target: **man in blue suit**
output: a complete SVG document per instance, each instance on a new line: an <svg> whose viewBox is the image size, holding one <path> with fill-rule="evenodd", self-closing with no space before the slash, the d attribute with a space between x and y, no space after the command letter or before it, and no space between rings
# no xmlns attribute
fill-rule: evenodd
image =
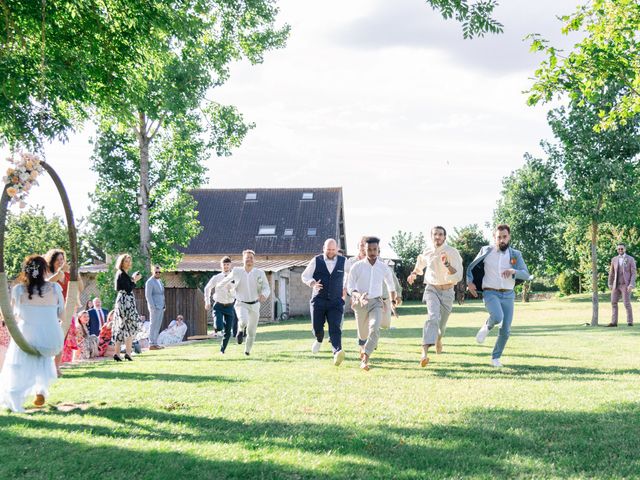
<svg viewBox="0 0 640 480"><path fill-rule="evenodd" d="M511 325L513 317L515 296L514 289L515 285L532 278L522 257L521 252L510 247L510 227L505 224L500 224L495 228L494 235L495 245L482 247L479 253L467 268L466 276L468 289L472 296L477 297L479 291L483 291L483 300L486 308L489 313L489 317L476 336L477 343L483 343L488 335L489 331L495 326L499 326L499 334L492 353L492 365L497 368L503 367L500 360L510 334Z"/></svg>
<svg viewBox="0 0 640 480"><path fill-rule="evenodd" d="M92 300L93 302L94 308L88 310L89 316L89 333L93 335L99 336L101 328L106 322L108 317L109 311L106 309L102 308L101 299L97 297Z"/></svg>

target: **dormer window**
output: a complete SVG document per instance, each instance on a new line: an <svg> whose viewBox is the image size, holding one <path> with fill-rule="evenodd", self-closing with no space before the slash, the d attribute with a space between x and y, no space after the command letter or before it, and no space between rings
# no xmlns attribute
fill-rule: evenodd
<svg viewBox="0 0 640 480"><path fill-rule="evenodd" d="M250 193L246 193L245 197L245 201L250 200L257 200L257 194L256 192L252 192Z"/></svg>
<svg viewBox="0 0 640 480"><path fill-rule="evenodd" d="M315 228L308 228L307 233L308 236L316 236L317 234L317 229Z"/></svg>
<svg viewBox="0 0 640 480"><path fill-rule="evenodd" d="M284 230L284 236L293 236L293 229L289 228L288 228Z"/></svg>
<svg viewBox="0 0 640 480"><path fill-rule="evenodd" d="M258 235L275 235L276 230L276 226L267 226L263 225L259 227L259 230Z"/></svg>
<svg viewBox="0 0 640 480"><path fill-rule="evenodd" d="M304 192L302 195L302 200L313 200L314 196L313 192Z"/></svg>

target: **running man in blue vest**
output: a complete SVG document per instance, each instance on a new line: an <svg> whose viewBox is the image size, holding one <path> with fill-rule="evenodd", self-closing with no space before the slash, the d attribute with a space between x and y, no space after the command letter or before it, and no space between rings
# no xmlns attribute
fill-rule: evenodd
<svg viewBox="0 0 640 480"><path fill-rule="evenodd" d="M344 284L345 257L337 254L337 242L331 238L324 241L323 254L318 255L311 260L302 275L302 281L313 289L310 305L313 332L316 338L312 348L312 353L318 353L324 338L324 324L328 322L329 336L330 342L333 348L333 362L335 366L339 366L346 356L342 348L342 335L341 326L344 310L343 288Z"/></svg>

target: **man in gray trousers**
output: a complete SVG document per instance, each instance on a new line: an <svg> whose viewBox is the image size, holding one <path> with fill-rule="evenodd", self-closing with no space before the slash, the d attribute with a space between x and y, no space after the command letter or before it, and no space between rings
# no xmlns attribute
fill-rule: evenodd
<svg viewBox="0 0 640 480"><path fill-rule="evenodd" d="M150 313L150 335L149 333L150 350L158 350L164 348L157 343L160 330L163 320L165 308L165 303L164 286L160 278L161 270L160 265L155 265L153 275L146 281L145 288L145 295L147 302L148 309Z"/></svg>

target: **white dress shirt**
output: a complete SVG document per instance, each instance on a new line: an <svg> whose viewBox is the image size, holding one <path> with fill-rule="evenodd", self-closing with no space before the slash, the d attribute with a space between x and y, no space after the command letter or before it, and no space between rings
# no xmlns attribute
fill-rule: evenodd
<svg viewBox="0 0 640 480"><path fill-rule="evenodd" d="M354 290L362 294L367 293L369 298L381 297L383 294L383 284L387 285L389 292L396 292L392 271L388 266L378 258L372 266L368 259L364 258L353 265L350 272L348 282L348 291L350 296Z"/></svg>
<svg viewBox="0 0 640 480"><path fill-rule="evenodd" d="M624 265L625 255L627 254L620 256L618 256L618 266L621 267Z"/></svg>
<svg viewBox="0 0 640 480"><path fill-rule="evenodd" d="M314 257L309 263L305 269L301 276L303 283L309 286L315 281L313 277L316 267L316 257ZM324 261L330 274L334 271L339 256L337 254L333 259L329 259L323 255Z"/></svg>
<svg viewBox="0 0 640 480"><path fill-rule="evenodd" d="M255 268L248 272L242 267L235 267L227 276L218 283L218 288L222 288L235 281L235 297L238 301L251 303L257 301L260 295L267 297L270 295L270 290L266 276L263 270Z"/></svg>
<svg viewBox="0 0 640 480"><path fill-rule="evenodd" d="M233 284L229 283L223 287L219 287L219 283L227 276L231 274L231 271L227 274L222 272L213 276L206 285L204 291L205 303L208 304L211 297L211 291L213 291L213 298L216 303L227 304L233 303L234 299L233 288Z"/></svg>
<svg viewBox="0 0 640 480"><path fill-rule="evenodd" d="M413 271L417 274L424 274L424 284L440 285L455 284L462 280L463 272L462 258L457 250L445 243L439 247L430 246L426 248L424 252L418 256L416 264ZM442 255L446 255L450 264L457 272L451 275L448 269L442 261Z"/></svg>
<svg viewBox="0 0 640 480"><path fill-rule="evenodd" d="M358 256L348 258L345 262L344 287L347 288L348 278L351 270L354 264L359 261L367 257L359 258L358 257Z"/></svg>
<svg viewBox="0 0 640 480"><path fill-rule="evenodd" d="M515 287L515 279L512 275L507 278L502 277L502 272L513 267L510 263L509 249L502 251L497 247L493 247L491 251L484 260L484 270L485 272L482 284L482 288L504 289L511 290Z"/></svg>

